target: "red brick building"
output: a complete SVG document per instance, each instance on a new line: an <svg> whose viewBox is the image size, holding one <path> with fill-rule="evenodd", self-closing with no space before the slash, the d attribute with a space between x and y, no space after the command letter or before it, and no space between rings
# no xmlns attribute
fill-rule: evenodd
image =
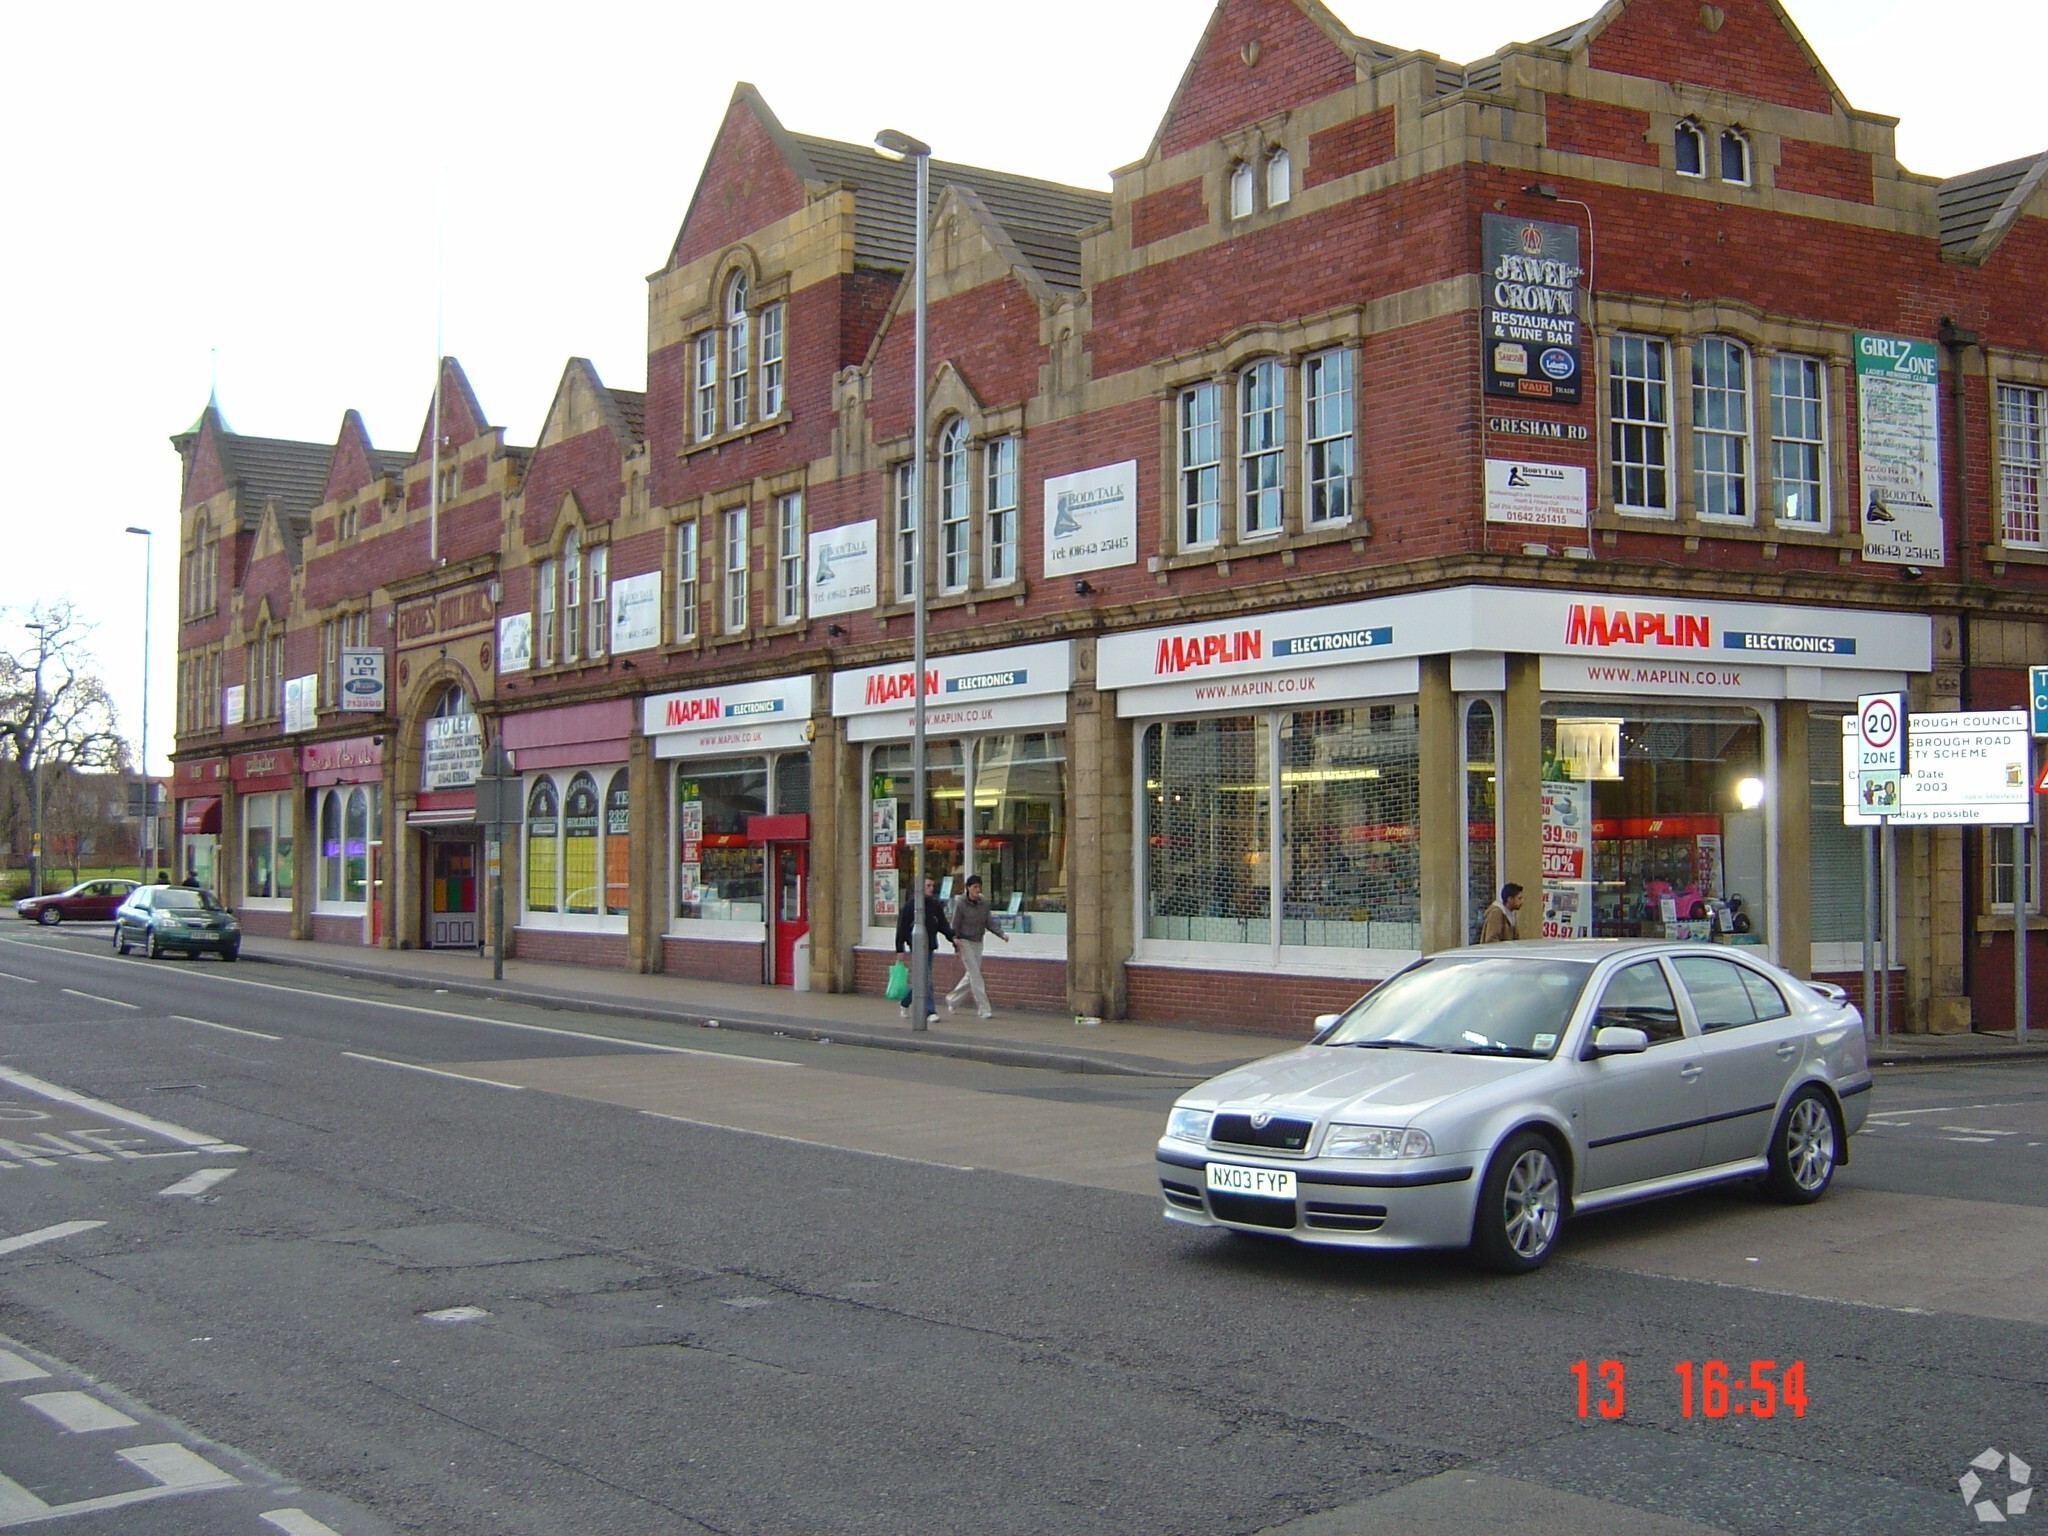
<svg viewBox="0 0 2048 1536"><path fill-rule="evenodd" d="M787 984L873 991L888 963L916 819L937 874L982 873L1012 941L988 961L997 1003L1149 1018L1268 1018L1290 1030L1416 953L1466 941L1501 880L1530 887L1524 927L1595 934L1710 932L1838 978L1861 965L1863 833L1843 824L1843 718L1860 694L1901 690L1920 714L2018 707L2029 663L2047 663L2048 199L2041 156L1938 182L1898 165L1891 120L1853 109L1775 0L1615 0L1582 25L1463 67L1354 36L1315 0L1222 0L1146 150L1101 193L934 161L929 259L929 411L912 420L911 167L871 149L788 132L752 87L738 88L671 252L651 280L646 393L617 391L572 359L534 447L506 446L452 360L410 453L377 452L351 412L331 446L236 437L212 407L187 434L178 784L187 844L252 924L344 942L476 945L485 879L474 775L487 745L511 752L522 806L504 866L515 953ZM1899 1021L1939 1029L2011 1017L2013 830L1912 824L1895 831ZM931 629L929 794L910 803L911 539L922 519ZM928 495L911 505L909 465L924 452Z"/></svg>

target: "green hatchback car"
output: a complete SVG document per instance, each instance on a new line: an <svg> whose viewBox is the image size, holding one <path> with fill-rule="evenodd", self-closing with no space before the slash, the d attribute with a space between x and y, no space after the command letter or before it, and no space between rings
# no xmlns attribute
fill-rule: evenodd
<svg viewBox="0 0 2048 1536"><path fill-rule="evenodd" d="M210 891L183 886L151 885L138 888L113 916L112 945L117 954L127 955L131 946L140 946L153 958L176 952L194 956L212 951L228 962L238 959L242 936L238 921Z"/></svg>

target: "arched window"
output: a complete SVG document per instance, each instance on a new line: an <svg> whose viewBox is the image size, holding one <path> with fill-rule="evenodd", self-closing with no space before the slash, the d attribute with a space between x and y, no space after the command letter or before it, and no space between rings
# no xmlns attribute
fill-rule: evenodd
<svg viewBox="0 0 2048 1536"><path fill-rule="evenodd" d="M1276 207L1287 203L1291 196L1291 159L1285 148L1274 148L1266 162L1266 201L1269 207Z"/></svg>
<svg viewBox="0 0 2048 1536"><path fill-rule="evenodd" d="M1250 537L1277 533L1281 526L1282 471L1285 452L1282 370L1277 360L1263 358L1247 367L1239 377L1240 413L1240 537Z"/></svg>
<svg viewBox="0 0 2048 1536"><path fill-rule="evenodd" d="M956 415L945 422L939 435L938 454L939 507L941 530L941 591L963 591L968 585L970 532L969 515L968 436L965 421Z"/></svg>
<svg viewBox="0 0 2048 1536"><path fill-rule="evenodd" d="M1727 128L1720 135L1720 178L1724 183L1748 185L1751 180L1750 145L1746 135L1736 128Z"/></svg>
<svg viewBox="0 0 2048 1536"><path fill-rule="evenodd" d="M557 895L557 876L560 864L560 832L556 791L551 780L541 776L530 787L526 811L525 890L527 911L554 912L559 910Z"/></svg>
<svg viewBox="0 0 2048 1536"><path fill-rule="evenodd" d="M563 613L560 659L566 664L577 659L582 600L582 570L580 533L572 527L564 537L560 555L560 584L562 593Z"/></svg>
<svg viewBox="0 0 2048 1536"><path fill-rule="evenodd" d="M751 344L747 276L742 272L734 272L728 280L724 303L726 341L727 429L735 430L745 426L749 418L749 396L751 372Z"/></svg>
<svg viewBox="0 0 2048 1536"><path fill-rule="evenodd" d="M628 912L630 868L630 796L628 772L620 768L613 775L605 795L604 854L604 912L615 917Z"/></svg>
<svg viewBox="0 0 2048 1536"><path fill-rule="evenodd" d="M539 566L537 601L537 643L532 654L535 664L545 666L553 659L556 639L557 571L553 561L542 561Z"/></svg>
<svg viewBox="0 0 2048 1536"><path fill-rule="evenodd" d="M329 793L321 799L319 841L321 872L320 898L328 902L339 902L342 898L342 802L339 793Z"/></svg>
<svg viewBox="0 0 2048 1536"><path fill-rule="evenodd" d="M1678 175L1697 178L1705 175L1705 162L1704 137L1698 125L1689 119L1677 123L1674 132L1674 163Z"/></svg>
<svg viewBox="0 0 2048 1536"><path fill-rule="evenodd" d="M564 911L574 914L594 914L599 908L598 869L599 798L595 780L587 771L574 775L563 804L562 841Z"/></svg>
<svg viewBox="0 0 2048 1536"><path fill-rule="evenodd" d="M367 850L370 838L367 793L358 787L349 794L345 812L342 900L346 902L363 902L367 893Z"/></svg>
<svg viewBox="0 0 2048 1536"><path fill-rule="evenodd" d="M1253 212L1255 188L1254 169L1248 161L1237 161L1232 164L1228 177L1229 217L1234 220L1249 216Z"/></svg>

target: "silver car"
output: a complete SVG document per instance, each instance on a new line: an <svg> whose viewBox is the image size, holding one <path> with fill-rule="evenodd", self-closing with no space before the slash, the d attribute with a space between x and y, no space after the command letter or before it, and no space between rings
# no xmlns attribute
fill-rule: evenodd
<svg viewBox="0 0 2048 1536"><path fill-rule="evenodd" d="M1156 1152L1167 1218L1180 1223L1288 1236L1306 1243L1372 1248L1469 1247L1482 1264L1507 1273L1534 1270L1552 1253L1563 1217L1733 1179L1760 1179L1771 1196L1793 1204L1820 1199L1867 1116L1871 1084L1862 1019L1839 988L1799 980L1741 948L1704 943L1572 940L1523 942L1442 952L1405 967L1339 1016L1325 1016L1312 1043L1218 1076L1178 1100Z"/></svg>

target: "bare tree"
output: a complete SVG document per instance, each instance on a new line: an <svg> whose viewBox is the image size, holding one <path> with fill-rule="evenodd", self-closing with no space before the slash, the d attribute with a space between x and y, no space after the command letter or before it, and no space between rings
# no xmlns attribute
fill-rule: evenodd
<svg viewBox="0 0 2048 1536"><path fill-rule="evenodd" d="M46 776L53 767L84 771L126 768L128 748L118 732L114 706L86 642L91 629L68 600L37 604L8 616L27 637L20 651L0 651L0 746L25 778L28 803L30 892L39 894L43 887L42 826Z"/></svg>

